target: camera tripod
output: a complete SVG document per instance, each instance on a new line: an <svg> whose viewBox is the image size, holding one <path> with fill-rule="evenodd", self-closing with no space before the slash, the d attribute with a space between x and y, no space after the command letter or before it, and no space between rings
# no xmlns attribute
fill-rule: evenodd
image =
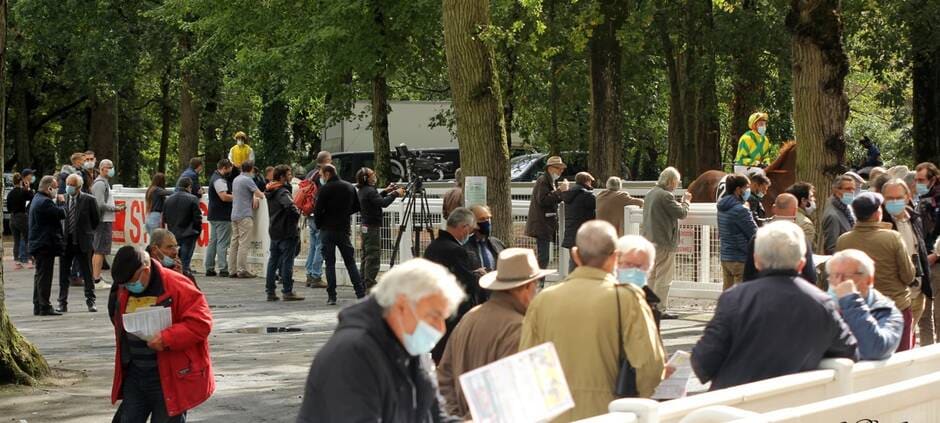
<svg viewBox="0 0 940 423"><path fill-rule="evenodd" d="M423 185L425 179L421 176L418 176L405 187L405 194L402 198L402 201L407 201L398 230L389 265L390 268L394 266L399 256L399 250L405 231L408 226L409 222L413 223L412 230L414 238L411 250L412 252L412 257L420 257L421 253L420 249L421 231L426 230L431 240L434 240L433 224L431 220L431 215L426 193L425 189ZM416 207L419 208L417 218L415 217Z"/></svg>

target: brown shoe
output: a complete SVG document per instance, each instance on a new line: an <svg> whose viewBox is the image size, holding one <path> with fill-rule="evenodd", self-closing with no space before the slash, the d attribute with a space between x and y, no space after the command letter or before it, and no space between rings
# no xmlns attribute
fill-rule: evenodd
<svg viewBox="0 0 940 423"><path fill-rule="evenodd" d="M247 271L242 271L237 273L237 278L251 279L256 278L257 278L257 276Z"/></svg>
<svg viewBox="0 0 940 423"><path fill-rule="evenodd" d="M314 288L327 288L327 284L322 278L318 277L314 278L313 278L309 286L309 287Z"/></svg>
<svg viewBox="0 0 940 423"><path fill-rule="evenodd" d="M277 295L273 294L268 294L267 297L267 301L272 302L279 301L280 299Z"/></svg>
<svg viewBox="0 0 940 423"><path fill-rule="evenodd" d="M305 299L303 296L298 295L293 292L290 292L282 294L284 302L285 301L301 301Z"/></svg>

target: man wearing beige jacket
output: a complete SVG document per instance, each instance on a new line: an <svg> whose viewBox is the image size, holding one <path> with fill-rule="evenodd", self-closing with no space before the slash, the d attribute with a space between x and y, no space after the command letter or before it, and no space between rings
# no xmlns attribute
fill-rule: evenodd
<svg viewBox="0 0 940 423"><path fill-rule="evenodd" d="M632 197L629 193L621 191L622 187L622 180L618 177L609 177L606 183L606 190L601 191L597 196L596 203L596 215L598 219L606 221L612 224L617 231L618 237L623 235L623 224L624 208L628 206L634 206L643 207L644 200Z"/></svg>
<svg viewBox="0 0 940 423"><path fill-rule="evenodd" d="M664 353L651 310L645 301L643 290L632 284L624 284L618 288L618 281L612 274L617 264L618 255L616 250L617 236L613 226L604 221L592 220L582 225L578 231L572 254L578 266L563 282L542 291L530 304L523 322L520 351L548 342L554 343L576 407L554 420L563 423L606 413L608 405L614 398L613 392L619 369L619 341L622 335L623 349L636 373L636 386L641 397L650 397L663 378L664 372ZM618 326L622 328L622 333L618 333Z"/></svg>

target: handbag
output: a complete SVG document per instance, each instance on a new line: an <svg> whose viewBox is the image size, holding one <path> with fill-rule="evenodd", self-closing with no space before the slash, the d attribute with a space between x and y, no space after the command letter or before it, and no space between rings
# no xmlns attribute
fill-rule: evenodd
<svg viewBox="0 0 940 423"><path fill-rule="evenodd" d="M617 299L618 338L619 360L619 368L613 392L615 398L638 397L639 395L636 383L636 371L631 364L623 346L622 319L619 292L619 287L615 285L615 292Z"/></svg>

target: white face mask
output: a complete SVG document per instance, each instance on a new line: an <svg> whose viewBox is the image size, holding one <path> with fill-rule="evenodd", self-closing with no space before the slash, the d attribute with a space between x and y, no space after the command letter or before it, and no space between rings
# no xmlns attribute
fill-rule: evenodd
<svg viewBox="0 0 940 423"><path fill-rule="evenodd" d="M244 141L240 139L238 141L237 139L237 144L240 146L244 145Z"/></svg>
<svg viewBox="0 0 940 423"><path fill-rule="evenodd" d="M812 202L805 208L805 212L808 214L813 214L816 210L816 206L815 202Z"/></svg>

